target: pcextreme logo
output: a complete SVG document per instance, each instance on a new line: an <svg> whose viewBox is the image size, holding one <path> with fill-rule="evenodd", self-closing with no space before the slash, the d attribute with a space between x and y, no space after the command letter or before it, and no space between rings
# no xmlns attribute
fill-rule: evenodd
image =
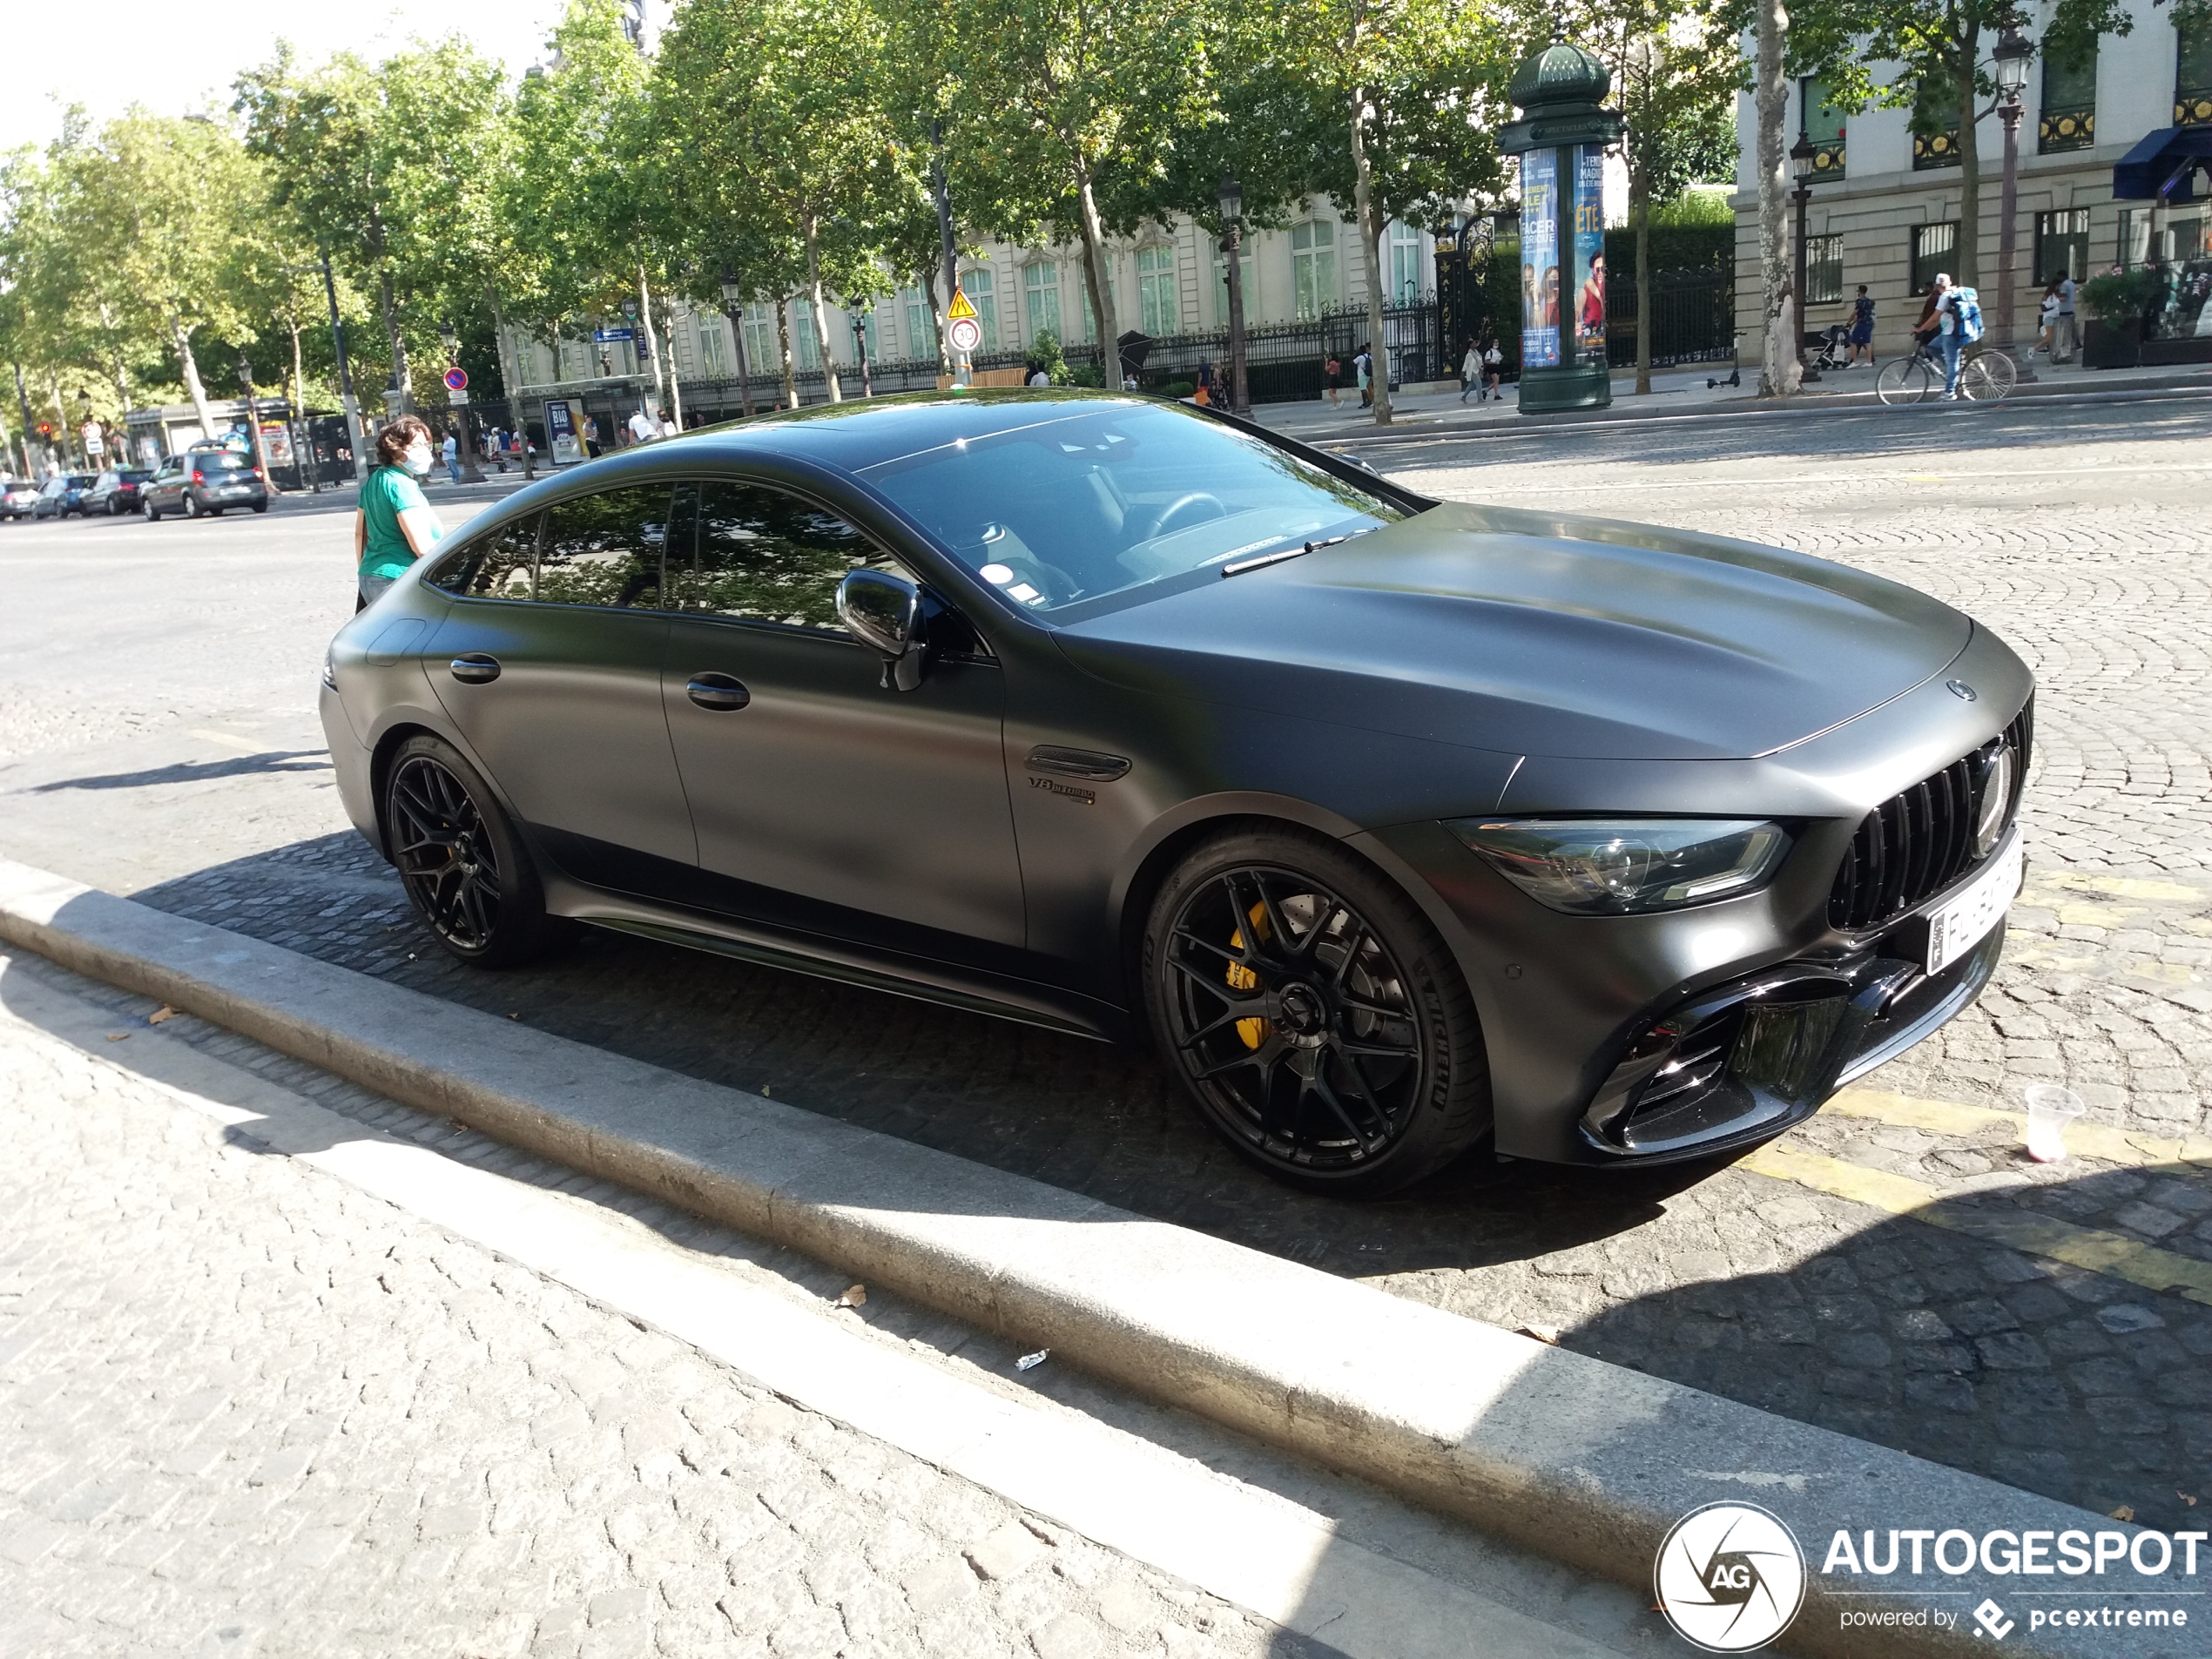
<svg viewBox="0 0 2212 1659"><path fill-rule="evenodd" d="M1675 1524L1661 1544L1655 1567L1655 1591L1660 1608L1678 1634L1697 1648L1714 1653L1744 1653L1767 1645L1788 1629L1802 1605L1806 1586L1806 1562L1793 1534L1777 1516L1756 1506L1717 1501L1694 1510Z"/></svg>

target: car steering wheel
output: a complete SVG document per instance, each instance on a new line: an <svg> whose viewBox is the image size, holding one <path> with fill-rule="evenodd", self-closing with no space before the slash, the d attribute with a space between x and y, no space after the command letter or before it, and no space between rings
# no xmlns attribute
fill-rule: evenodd
<svg viewBox="0 0 2212 1659"><path fill-rule="evenodd" d="M1154 524L1150 537L1156 538L1170 533L1171 529L1186 527L1177 524L1177 520L1189 509L1203 506L1211 507L1211 511L1190 517L1191 525L1228 516L1228 510L1217 496L1206 492L1190 492L1179 497L1161 512Z"/></svg>

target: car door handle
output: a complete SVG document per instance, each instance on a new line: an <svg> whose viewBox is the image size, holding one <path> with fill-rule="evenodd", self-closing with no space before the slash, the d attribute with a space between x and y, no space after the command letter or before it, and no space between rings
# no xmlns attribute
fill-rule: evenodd
<svg viewBox="0 0 2212 1659"><path fill-rule="evenodd" d="M496 658L485 653L468 653L452 659L449 664L450 672L456 680L471 684L486 684L496 679L502 671L501 665Z"/></svg>
<svg viewBox="0 0 2212 1659"><path fill-rule="evenodd" d="M700 672L691 678L686 687L687 695L691 702L703 709L717 711L741 710L750 705L751 696L749 690L733 677L718 672Z"/></svg>

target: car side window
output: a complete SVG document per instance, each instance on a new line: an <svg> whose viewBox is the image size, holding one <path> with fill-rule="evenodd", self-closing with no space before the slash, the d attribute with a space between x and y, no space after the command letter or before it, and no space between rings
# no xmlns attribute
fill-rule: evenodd
<svg viewBox="0 0 2212 1659"><path fill-rule="evenodd" d="M428 578L429 584L456 597L529 601L534 596L541 515L530 515L505 525L446 556Z"/></svg>
<svg viewBox="0 0 2212 1659"><path fill-rule="evenodd" d="M664 552L668 536L673 486L666 483L607 490L554 504L548 510L540 550L536 596L538 602L620 609L658 609L661 602Z"/></svg>
<svg viewBox="0 0 2212 1659"><path fill-rule="evenodd" d="M836 515L784 491L757 484L716 480L698 485L696 551L691 561L679 560L673 586L674 606L682 611L844 633L834 606L837 588L847 572L862 564L897 570L898 565L865 535Z"/></svg>

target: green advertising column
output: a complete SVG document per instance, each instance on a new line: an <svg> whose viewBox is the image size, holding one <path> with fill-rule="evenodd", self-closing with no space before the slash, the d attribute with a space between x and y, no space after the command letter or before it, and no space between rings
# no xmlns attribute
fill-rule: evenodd
<svg viewBox="0 0 2212 1659"><path fill-rule="evenodd" d="M1518 406L1524 415L1601 408L1611 402L1606 330L1602 195L1603 153L1622 137L1622 118L1601 105L1609 88L1609 71L1600 59L1579 47L1556 42L1529 57L1514 71L1508 94L1523 118L1500 131L1499 150L1521 157L1521 370Z"/></svg>

